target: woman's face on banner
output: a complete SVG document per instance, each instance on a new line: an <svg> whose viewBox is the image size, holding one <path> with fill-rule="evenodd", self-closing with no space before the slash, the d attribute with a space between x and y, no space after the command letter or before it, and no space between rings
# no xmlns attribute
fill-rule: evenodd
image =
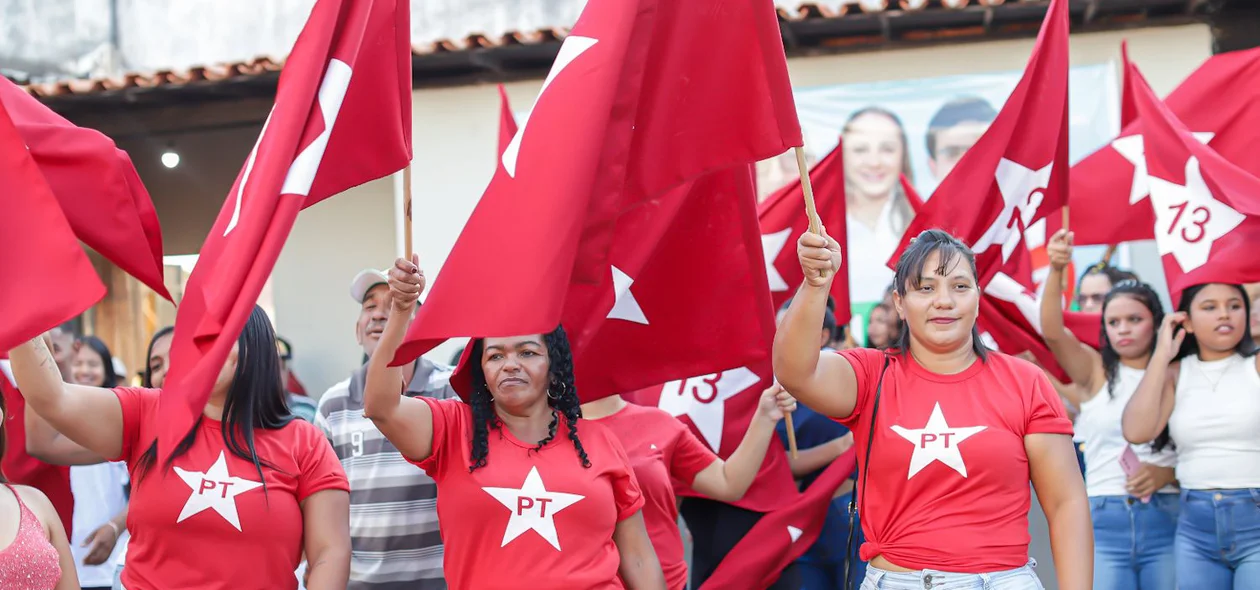
<svg viewBox="0 0 1260 590"><path fill-rule="evenodd" d="M880 113L865 113L852 120L847 126L843 138L844 144L844 167L847 190L854 192L849 196L870 199L885 199L890 197L902 171L905 147L902 141L902 130L895 121Z"/></svg>

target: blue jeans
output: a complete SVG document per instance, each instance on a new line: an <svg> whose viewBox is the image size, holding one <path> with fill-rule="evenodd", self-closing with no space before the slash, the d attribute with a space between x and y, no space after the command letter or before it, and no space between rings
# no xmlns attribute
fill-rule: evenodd
<svg viewBox="0 0 1260 590"><path fill-rule="evenodd" d="M1181 509L1176 540L1176 567L1182 588L1212 590L1260 590L1260 488L1209 491L1187 490L1181 491Z"/></svg>
<svg viewBox="0 0 1260 590"><path fill-rule="evenodd" d="M831 590L841 588L843 583L846 558L845 554L849 531L848 520L848 504L852 493L832 499L823 527L817 540L796 562L801 575L801 590ZM855 558L855 569L853 574L856 580L862 580L865 573L866 563ZM855 523L859 535L855 542L855 554L862 539L859 519Z"/></svg>
<svg viewBox="0 0 1260 590"><path fill-rule="evenodd" d="M1029 564L1016 569L980 574L949 573L932 570L901 573L885 571L874 566L868 566L866 576L860 588L862 590L1045 590L1034 571L1035 562L1030 560Z"/></svg>
<svg viewBox="0 0 1260 590"><path fill-rule="evenodd" d="M1094 531L1095 550L1093 588L1097 590L1176 590L1174 543L1180 504L1178 496L1174 494L1155 494L1148 504L1130 496L1090 496L1089 502Z"/></svg>

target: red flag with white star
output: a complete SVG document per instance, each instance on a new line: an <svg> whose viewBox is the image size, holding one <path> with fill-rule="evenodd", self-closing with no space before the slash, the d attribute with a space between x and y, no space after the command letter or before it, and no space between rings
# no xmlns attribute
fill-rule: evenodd
<svg viewBox="0 0 1260 590"><path fill-rule="evenodd" d="M345 190L404 168L411 158L411 64L409 3L405 0L317 0L281 74L272 111L201 250L178 311L171 352L171 367L160 402L159 446L164 460L201 414L214 383L246 323L300 210Z"/></svg>
<svg viewBox="0 0 1260 590"><path fill-rule="evenodd" d="M766 588L773 584L784 569L807 551L813 544L820 534L835 492L856 467L856 452L851 449L830 464L806 490L792 499L783 499L776 507L759 519L753 528L738 542L701 586L701 590L720 590L730 588Z"/></svg>
<svg viewBox="0 0 1260 590"><path fill-rule="evenodd" d="M751 165L802 143L776 16L770 0L723 0L718 11L691 2L591 0L566 39L536 103L503 156L498 170L457 242L393 362L407 362L448 338L547 333L563 321L573 348L580 397L589 400L682 377L727 369L765 356L773 327L755 212ZM711 272L696 272L695 256L702 251L718 258ZM512 256L514 267L488 269L485 261Z"/></svg>
<svg viewBox="0 0 1260 590"><path fill-rule="evenodd" d="M773 369L768 358L748 365L715 373L671 381L663 385L646 388L624 395L628 400L643 405L656 406L688 425L701 441L722 458L729 458L740 444L757 409L763 391L773 383ZM777 436L772 438L756 479L742 499L731 504L748 510L765 513L778 508L799 495L788 465L785 450ZM680 496L701 496L686 483L675 481L675 492Z"/></svg>
<svg viewBox="0 0 1260 590"><path fill-rule="evenodd" d="M1225 159L1252 174L1260 174L1260 135L1253 130L1260 129L1260 48L1216 54L1186 78L1164 101L1171 113L1185 124L1199 141L1206 143ZM1070 203L1074 211L1089 211L1088 215L1074 215L1071 222L1077 245L1110 244L1155 238L1155 217L1147 201L1149 190L1143 135L1143 123L1141 117L1125 125L1117 138L1073 166L1070 187ZM1135 104L1130 79L1126 73L1123 105Z"/></svg>
<svg viewBox="0 0 1260 590"><path fill-rule="evenodd" d="M1067 204L1068 139L1068 0L1052 0L1023 76L988 129L945 178L911 223L889 265L893 265L912 239L926 229L942 228L969 245L977 254L978 280L984 286L1022 243L1020 236L1026 227Z"/></svg>
<svg viewBox="0 0 1260 590"><path fill-rule="evenodd" d="M796 240L808 229L809 223L805 212L802 182L797 179L768 196L758 205L758 217L761 230L761 239L773 309L777 310L792 297L803 280L803 274L796 252ZM841 245L843 256L848 256L847 229L842 147L840 143L828 155L814 165L809 172L818 214L829 235ZM836 302L836 318L839 325L846 325L850 319L849 278L847 263L833 282L831 293Z"/></svg>
<svg viewBox="0 0 1260 590"><path fill-rule="evenodd" d="M1126 66L1135 83L1136 101L1143 126L1151 206L1155 215L1154 233L1173 301L1178 301L1182 291L1193 285L1216 282L1236 284L1260 281L1260 257L1255 256L1256 244L1260 242L1260 179L1228 161L1210 147L1199 142L1169 108L1157 98L1136 67L1131 63Z"/></svg>

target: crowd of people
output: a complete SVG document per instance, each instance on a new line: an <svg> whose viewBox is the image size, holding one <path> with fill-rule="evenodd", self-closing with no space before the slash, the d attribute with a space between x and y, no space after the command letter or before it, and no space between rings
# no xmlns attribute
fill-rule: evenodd
<svg viewBox="0 0 1260 590"><path fill-rule="evenodd" d="M1260 364L1252 329L1253 299L1242 285L1208 284L1188 289L1173 312L1166 313L1155 290L1132 274L1101 264L1080 276L1076 307L1099 314L1100 347L1090 348L1065 327L1062 284L1072 255L1071 233L1061 231L1049 240L1050 270L1040 314L1043 337L1071 384L1055 383L1037 365L987 349L976 326L979 298L972 253L957 239L935 229L919 236L899 259L891 285L872 315L866 347L858 347L837 321L829 283L842 266L836 241L807 232L797 246L806 281L780 312L773 354L778 384L765 391L739 448L723 461L683 423L659 409L634 405L618 395L581 404L565 330L473 340L460 370L425 359L390 368L426 284L416 260L399 259L389 271L365 270L349 286L364 364L313 402L287 367L293 351L256 307L196 423L165 462L158 460L155 419L169 359L172 327L155 332L135 388L101 339L56 329L9 352L4 368L6 494L0 495L0 538L15 539L0 556L0 580L5 588L509 588L671 588L698 588L723 557L702 551L685 560L680 514L698 548L729 547L762 515L731 507L750 487L774 435L788 440L782 417L792 412L799 452L788 459L792 474L804 489L832 462L854 453L859 467L836 492L819 537L800 559L782 572L774 588L838 588L848 579L864 580L862 588L1040 588L1029 553L1028 517L1034 492L1046 516L1061 588L1260 588ZM680 498L674 486L685 485L705 498ZM850 535L861 540L860 552L850 551Z"/></svg>

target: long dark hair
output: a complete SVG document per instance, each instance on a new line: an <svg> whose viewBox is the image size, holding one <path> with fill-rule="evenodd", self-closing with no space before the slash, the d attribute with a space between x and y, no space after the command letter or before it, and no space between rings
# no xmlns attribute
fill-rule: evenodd
<svg viewBox="0 0 1260 590"><path fill-rule="evenodd" d="M1257 354L1258 348L1252 338L1249 319L1250 315L1251 301L1242 285L1234 284L1226 284L1238 291L1244 303L1244 331L1241 339L1235 350L1239 354L1244 357L1251 357ZM1189 314L1195 297L1212 282L1189 287L1182 294L1178 303L1177 311ZM1199 352L1199 345L1195 336L1187 332L1175 359L1180 360L1190 356L1197 356ZM1150 444L1155 451L1161 451L1166 448L1175 448L1168 427Z"/></svg>
<svg viewBox="0 0 1260 590"><path fill-rule="evenodd" d="M259 457L255 448L255 429L280 429L295 419L288 407L281 374L279 357L273 328L268 317L260 307L255 306L237 341L238 359L232 383L227 393L223 410L222 431L225 446L230 453L254 464L266 493L266 485L261 468L276 469L274 465ZM169 470L175 458L188 452L195 440L203 416L199 416L196 422L185 437L179 442L164 467ZM140 458L137 468L138 475L142 478L157 461L157 441L155 440Z"/></svg>
<svg viewBox="0 0 1260 590"><path fill-rule="evenodd" d="M589 469L591 464L578 435L577 421L581 416L580 402L575 385L572 354L569 342L562 326L543 336L549 359L548 405L554 410L547 437L538 442L534 450L538 451L554 439L558 426L559 417L563 414L568 430L568 437L573 444L581 465ZM471 344L469 365L472 390L470 400L473 416L473 435L470 472L487 465L489 429L500 429L502 424L493 407L493 398L489 390L481 363L484 339L476 339Z"/></svg>
<svg viewBox="0 0 1260 590"><path fill-rule="evenodd" d="M142 386L146 388L153 388L151 359L156 342L162 338L172 334L174 330L174 326L166 326L155 332L151 338L147 348L144 363L144 370L142 374Z"/></svg>
<svg viewBox="0 0 1260 590"><path fill-rule="evenodd" d="M921 284L921 277L929 270L925 267L932 253L939 253L939 265L931 271L942 276L948 272L960 258L967 263L973 274L978 279L974 253L963 243L945 231L937 229L931 229L922 232L913 240L898 260L895 271L894 288L897 294L904 299L908 289L918 289ZM898 318L898 335L893 347L903 354L908 353L910 344L910 330L905 320ZM972 349L982 361L986 360L988 350L981 338L978 326L972 325Z"/></svg>
<svg viewBox="0 0 1260 590"><path fill-rule="evenodd" d="M1153 331L1147 353L1153 353L1158 341L1158 329L1162 324L1165 313L1157 294L1149 284L1133 280L1124 280L1115 284L1105 297L1102 306L1103 316L1101 320L1100 353L1107 382L1107 389L1109 397L1113 398L1120 362L1119 355L1110 342L1106 327L1106 310L1110 303L1118 297L1129 297L1137 301L1149 310L1152 315Z"/></svg>
<svg viewBox="0 0 1260 590"><path fill-rule="evenodd" d="M113 388L118 386L119 382L119 377L114 369L113 361L113 357L107 345L99 338L95 336L83 336L78 341L80 346L86 346L99 355L103 364L104 380L100 386L106 388Z"/></svg>

